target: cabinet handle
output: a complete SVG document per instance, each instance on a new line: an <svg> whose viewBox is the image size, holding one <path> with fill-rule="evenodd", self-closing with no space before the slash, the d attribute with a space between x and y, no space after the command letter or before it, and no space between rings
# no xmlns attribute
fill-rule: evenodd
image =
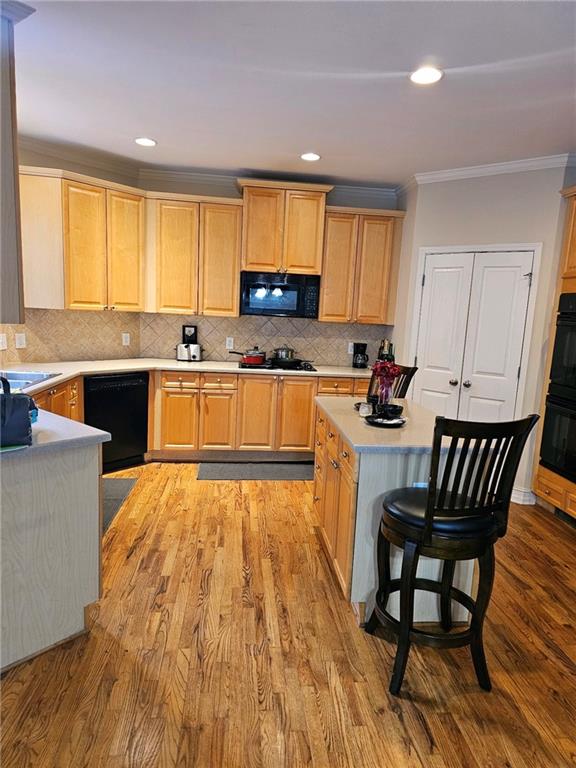
<svg viewBox="0 0 576 768"><path fill-rule="evenodd" d="M318 419L318 423L320 424L324 424L324 419L320 417Z"/></svg>
<svg viewBox="0 0 576 768"><path fill-rule="evenodd" d="M339 464L333 459L331 459L331 462L333 466L335 469L339 469Z"/></svg>
<svg viewBox="0 0 576 768"><path fill-rule="evenodd" d="M551 490L547 489L544 491L545 495L550 495L550 491Z"/></svg>
<svg viewBox="0 0 576 768"><path fill-rule="evenodd" d="M348 459L349 455L347 451L343 451L341 455L342 455L342 457L346 459L347 457Z"/></svg>
<svg viewBox="0 0 576 768"><path fill-rule="evenodd" d="M281 376L280 379L280 381L284 381L284 376Z"/></svg>
<svg viewBox="0 0 576 768"><path fill-rule="evenodd" d="M334 388L338 388L339 384L338 383L334 383Z"/></svg>
<svg viewBox="0 0 576 768"><path fill-rule="evenodd" d="M221 383L221 378L217 378L217 383Z"/></svg>
<svg viewBox="0 0 576 768"><path fill-rule="evenodd" d="M316 440L316 446L321 446L321 442L318 440Z"/></svg>
<svg viewBox="0 0 576 768"><path fill-rule="evenodd" d="M320 465L318 463L315 465L315 469L318 470L320 469Z"/></svg>
<svg viewBox="0 0 576 768"><path fill-rule="evenodd" d="M328 433L328 437L331 438L335 437L334 436L334 433L330 431Z"/></svg>
<svg viewBox="0 0 576 768"><path fill-rule="evenodd" d="M111 306L110 308L111 310L115 310L116 308L115 306Z"/></svg>
<svg viewBox="0 0 576 768"><path fill-rule="evenodd" d="M314 500L315 502L320 500L320 497L318 496L314 496L313 498L313 502Z"/></svg>

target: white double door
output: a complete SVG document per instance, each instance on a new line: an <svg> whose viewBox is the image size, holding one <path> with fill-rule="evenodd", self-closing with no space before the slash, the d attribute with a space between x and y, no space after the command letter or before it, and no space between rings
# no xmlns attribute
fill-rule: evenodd
<svg viewBox="0 0 576 768"><path fill-rule="evenodd" d="M414 380L414 399L439 415L473 421L500 421L514 418L533 268L534 255L532 251L426 254L416 355L418 370Z"/></svg>

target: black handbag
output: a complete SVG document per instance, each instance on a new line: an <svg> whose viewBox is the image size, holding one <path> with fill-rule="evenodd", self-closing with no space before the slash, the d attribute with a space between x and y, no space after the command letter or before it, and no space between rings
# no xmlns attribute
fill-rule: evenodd
<svg viewBox="0 0 576 768"><path fill-rule="evenodd" d="M32 442L31 410L35 407L31 397L22 393L11 394L10 385L6 378L0 377L2 388L0 395L0 447L15 446L29 446Z"/></svg>

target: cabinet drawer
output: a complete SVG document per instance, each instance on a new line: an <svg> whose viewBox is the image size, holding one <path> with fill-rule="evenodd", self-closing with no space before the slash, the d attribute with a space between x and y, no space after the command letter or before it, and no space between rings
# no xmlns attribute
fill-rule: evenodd
<svg viewBox="0 0 576 768"><path fill-rule="evenodd" d="M318 390L318 394L353 394L354 388L354 380L350 378L332 378L322 377L319 379Z"/></svg>
<svg viewBox="0 0 576 768"><path fill-rule="evenodd" d="M367 378L363 379L354 379L354 394L366 396L368 392L370 381L370 379Z"/></svg>
<svg viewBox="0 0 576 768"><path fill-rule="evenodd" d="M539 475L538 474L536 481L536 493L545 500L557 507L565 508L565 494L564 489Z"/></svg>
<svg viewBox="0 0 576 768"><path fill-rule="evenodd" d="M576 517L576 493L567 493L566 502L566 506L565 511L572 516Z"/></svg>
<svg viewBox="0 0 576 768"><path fill-rule="evenodd" d="M201 385L203 389L215 389L232 390L237 389L238 381L237 375L231 374L220 374L217 373L213 374L203 374L201 378Z"/></svg>
<svg viewBox="0 0 576 768"><path fill-rule="evenodd" d="M197 373L162 372L161 377L161 385L163 389L196 389L199 387L200 375Z"/></svg>
<svg viewBox="0 0 576 768"><path fill-rule="evenodd" d="M356 454L347 442L341 437L339 448L339 457L342 468L347 469L354 479L356 475Z"/></svg>

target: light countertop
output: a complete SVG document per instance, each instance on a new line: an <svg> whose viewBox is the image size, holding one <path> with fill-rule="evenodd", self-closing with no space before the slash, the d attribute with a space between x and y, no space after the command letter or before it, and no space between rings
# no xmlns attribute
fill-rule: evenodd
<svg viewBox="0 0 576 768"><path fill-rule="evenodd" d="M394 400L405 408L402 415L407 419L406 424L398 428L381 428L368 425L354 408L354 403L359 401L359 396L317 396L315 399L317 404L326 414L329 420L357 453L426 453L431 451L436 414L409 400Z"/></svg>
<svg viewBox="0 0 576 768"><path fill-rule="evenodd" d="M180 362L173 359L153 358L124 359L38 363L22 363L6 364L5 368L11 371L50 372L59 375L26 389L24 393L32 395L36 392L55 386L77 376L159 370L216 373L238 373L249 375L254 374L327 377L370 378L372 369L358 369L350 367L326 366L315 366L317 371L295 371L283 369L239 369L237 361L220 361Z"/></svg>
<svg viewBox="0 0 576 768"><path fill-rule="evenodd" d="M96 445L111 440L111 434L95 428L57 415L40 409L37 422L32 426L33 441L31 446L13 451L9 451L1 453L2 460L7 458L23 456L49 449L66 449L84 447L91 445Z"/></svg>

